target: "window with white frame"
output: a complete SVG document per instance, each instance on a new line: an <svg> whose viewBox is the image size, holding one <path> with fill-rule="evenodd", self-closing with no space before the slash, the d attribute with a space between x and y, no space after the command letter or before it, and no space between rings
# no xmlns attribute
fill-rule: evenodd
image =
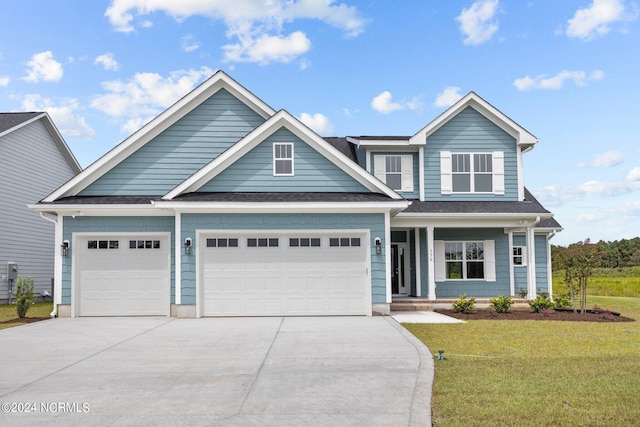
<svg viewBox="0 0 640 427"><path fill-rule="evenodd" d="M447 151L441 151L441 190L442 194L450 194L479 193L504 195L504 152L476 153L454 153Z"/></svg>
<svg viewBox="0 0 640 427"><path fill-rule="evenodd" d="M522 246L514 246L513 249L513 262L514 266L526 266L526 248Z"/></svg>
<svg viewBox="0 0 640 427"><path fill-rule="evenodd" d="M273 172L274 176L294 176L293 143L273 143Z"/></svg>
<svg viewBox="0 0 640 427"><path fill-rule="evenodd" d="M446 279L451 280L476 280L485 278L485 269L484 242L445 242L445 265Z"/></svg>
<svg viewBox="0 0 640 427"><path fill-rule="evenodd" d="M406 155L374 155L374 175L380 180L386 183L391 189L398 191L409 192L413 191L413 155L410 154Z"/></svg>

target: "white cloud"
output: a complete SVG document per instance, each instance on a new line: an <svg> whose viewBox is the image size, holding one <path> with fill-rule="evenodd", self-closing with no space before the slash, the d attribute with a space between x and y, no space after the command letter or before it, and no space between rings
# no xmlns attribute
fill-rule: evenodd
<svg viewBox="0 0 640 427"><path fill-rule="evenodd" d="M311 114L307 113L302 113L299 118L301 122L302 122L313 130L320 135L325 136L329 136L333 135L334 130L334 126L332 125L327 117L320 113Z"/></svg>
<svg viewBox="0 0 640 427"><path fill-rule="evenodd" d="M388 114L394 111L401 110L405 107L401 104L392 102L392 94L388 91L384 91L377 96L372 99L371 104L372 108L380 113L384 114Z"/></svg>
<svg viewBox="0 0 640 427"><path fill-rule="evenodd" d="M640 181L640 167L636 167L632 169L627 176L627 180L633 182L635 182Z"/></svg>
<svg viewBox="0 0 640 427"><path fill-rule="evenodd" d="M192 52L200 48L200 44L199 42L195 40L194 36L190 34L187 35L183 37L182 38L182 47L183 51L188 52Z"/></svg>
<svg viewBox="0 0 640 427"><path fill-rule="evenodd" d="M25 111L44 111L48 112L56 126L64 137L74 137L90 139L95 137L95 131L86 123L85 118L77 114L80 107L76 99L70 98L63 99L57 106L51 99L42 97L38 94L30 94L25 96L22 105Z"/></svg>
<svg viewBox="0 0 640 427"><path fill-rule="evenodd" d="M563 70L556 75L548 78L544 73L533 78L528 75L522 78L517 79L514 81L514 85L518 90L525 91L533 89L547 89L554 90L561 89L565 81L573 81L576 86L584 86L590 81L594 81L601 80L604 76L604 72L597 70L593 71L589 74L583 71L571 71Z"/></svg>
<svg viewBox="0 0 640 427"><path fill-rule="evenodd" d="M114 0L104 14L116 31L130 32L135 30L136 25L141 26L136 19L157 12L163 12L180 21L192 16L204 16L214 20L222 20L227 28L226 36L236 41L223 46L226 61L257 62L264 64L274 61L287 62L309 50L310 42L306 35L300 31L294 31L289 34L282 34L284 24L303 19L318 20L341 30L349 37L358 35L363 31L366 23L356 8L342 3L336 4L335 0L274 0L266 1L244 0L211 0L207 1L191 0L178 1L172 0Z"/></svg>
<svg viewBox="0 0 640 427"><path fill-rule="evenodd" d="M579 163L577 167L586 167L588 166L604 168L612 167L620 164L624 162L624 158L619 151L609 151L597 155L590 161L586 163Z"/></svg>
<svg viewBox="0 0 640 427"><path fill-rule="evenodd" d="M627 181L588 181L575 186L561 186L554 184L535 190L536 197L546 206L559 206L566 202L582 199L589 197L610 197L637 191L640 190L640 179L636 181L629 179L635 177L636 173L640 176L640 170L637 171L633 170L627 178Z"/></svg>
<svg viewBox="0 0 640 427"><path fill-rule="evenodd" d="M248 37L242 37L240 43L222 46L225 53L225 61L234 62L255 62L264 65L272 61L287 63L294 59L298 56L305 53L310 49L311 43L303 32L297 31L288 36L274 35L274 36L263 34L256 38Z"/></svg>
<svg viewBox="0 0 640 427"><path fill-rule="evenodd" d="M463 9L459 16L455 18L460 24L460 29L464 36L464 44L471 45L478 45L490 40L498 29L498 24L494 19L497 12L499 0L477 0L467 9Z"/></svg>
<svg viewBox="0 0 640 427"><path fill-rule="evenodd" d="M434 103L434 106L439 107L449 107L462 98L459 87L446 87L442 92L438 94Z"/></svg>
<svg viewBox="0 0 640 427"><path fill-rule="evenodd" d="M166 78L156 73L137 73L127 81L116 80L103 82L102 86L108 93L96 96L91 102L91 107L101 111L113 117L127 117L129 120L122 130L127 130L158 114L189 92L202 80L212 74L213 70L207 67L203 67L199 70L180 70L172 72Z"/></svg>
<svg viewBox="0 0 640 427"><path fill-rule="evenodd" d="M62 65L53 58L53 54L49 51L34 54L31 59L27 64L28 68L26 69L27 75L22 78L26 81L35 83L41 80L46 81L59 81L63 75L63 70Z"/></svg>
<svg viewBox="0 0 640 427"><path fill-rule="evenodd" d="M9 85L10 80L9 76L0 76L0 87L5 87Z"/></svg>
<svg viewBox="0 0 640 427"><path fill-rule="evenodd" d="M384 91L372 99L371 106L374 110L382 114L388 114L394 111L407 109L412 110L417 110L424 106L420 96L413 97L410 101L402 102L404 103L393 102L391 93L388 91Z"/></svg>
<svg viewBox="0 0 640 427"><path fill-rule="evenodd" d="M585 40L590 40L606 35L611 29L611 25L619 21L632 20L636 17L625 13L625 9L624 2L620 0L594 0L588 7L577 10L573 18L569 19L566 34L570 37L576 37Z"/></svg>
<svg viewBox="0 0 640 427"><path fill-rule="evenodd" d="M119 67L118 63L115 59L112 53L106 53L95 58L94 64L99 64L103 66L105 70L117 71Z"/></svg>

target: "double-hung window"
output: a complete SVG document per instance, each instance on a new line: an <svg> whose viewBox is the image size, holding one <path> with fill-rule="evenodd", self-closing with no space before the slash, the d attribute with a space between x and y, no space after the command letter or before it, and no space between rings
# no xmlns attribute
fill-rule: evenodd
<svg viewBox="0 0 640 427"><path fill-rule="evenodd" d="M274 176L294 176L294 170L293 143L273 143L273 172Z"/></svg>
<svg viewBox="0 0 640 427"><path fill-rule="evenodd" d="M513 264L516 266L525 266L527 265L526 260L526 247L520 246L514 246L513 249Z"/></svg>
<svg viewBox="0 0 640 427"><path fill-rule="evenodd" d="M455 153L444 151L441 154L441 190L442 194L456 194L475 193L504 195L504 152L478 153Z"/></svg>
<svg viewBox="0 0 640 427"><path fill-rule="evenodd" d="M445 242L445 263L446 279L452 280L459 279L465 280L470 279L485 279L484 256L484 242Z"/></svg>
<svg viewBox="0 0 640 427"><path fill-rule="evenodd" d="M373 155L374 165L374 175L395 191L413 192L413 155Z"/></svg>

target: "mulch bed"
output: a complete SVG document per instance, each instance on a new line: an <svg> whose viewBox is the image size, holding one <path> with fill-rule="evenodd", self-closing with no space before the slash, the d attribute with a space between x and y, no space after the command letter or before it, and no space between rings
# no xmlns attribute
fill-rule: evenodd
<svg viewBox="0 0 640 427"><path fill-rule="evenodd" d="M605 310L582 314L571 311L557 311L551 309L536 313L526 309L512 309L507 313L498 313L493 309L479 309L474 313L457 313L449 309L435 309L434 311L451 317L463 320L540 320L563 321L594 322L632 322L636 320L626 317L613 315L611 312Z"/></svg>
<svg viewBox="0 0 640 427"><path fill-rule="evenodd" d="M0 324L4 324L23 323L32 323L44 320L47 320L51 317L26 317L21 319L19 318L12 319L4 321L1 321Z"/></svg>

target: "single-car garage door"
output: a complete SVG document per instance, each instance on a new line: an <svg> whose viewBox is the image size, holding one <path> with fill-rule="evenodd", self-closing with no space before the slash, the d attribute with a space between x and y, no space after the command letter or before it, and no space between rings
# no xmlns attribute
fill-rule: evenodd
<svg viewBox="0 0 640 427"><path fill-rule="evenodd" d="M368 232L341 231L328 233L245 232L213 232L201 233L199 240L199 261L203 316L353 315L366 315L370 313L370 282L368 272Z"/></svg>
<svg viewBox="0 0 640 427"><path fill-rule="evenodd" d="M77 314L83 316L170 315L170 251L169 234L158 234L123 235L119 234L81 235L75 236L73 248L75 252L74 286L76 291Z"/></svg>

